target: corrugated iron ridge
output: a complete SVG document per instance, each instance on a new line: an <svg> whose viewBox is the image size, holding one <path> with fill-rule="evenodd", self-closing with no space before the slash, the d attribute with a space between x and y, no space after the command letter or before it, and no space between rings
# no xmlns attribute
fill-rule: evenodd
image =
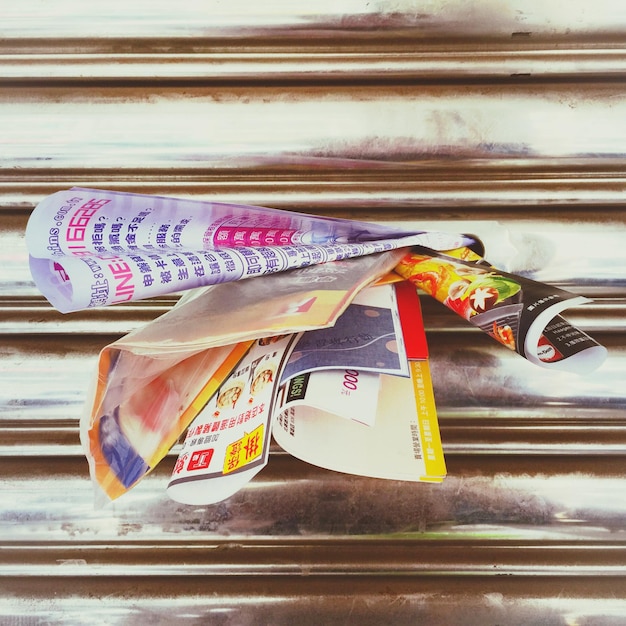
<svg viewBox="0 0 626 626"><path fill-rule="evenodd" d="M245 82L263 84L286 81L377 81L384 84L410 79L434 82L472 80L507 80L516 82L530 79L551 81L571 77L594 80L619 79L626 69L626 51L620 47L578 46L574 48L554 50L553 43L545 46L485 49L465 46L458 50L425 48L421 50L397 48L393 45L379 46L369 50L363 46L350 50L332 49L328 51L298 49L297 45L273 49L202 52L134 53L51 53L43 54L23 53L3 54L0 65L0 80L20 84L46 83L53 86L56 82L78 84L97 81L131 81L135 84L150 83L159 80L171 83L202 80L206 81Z"/></svg>

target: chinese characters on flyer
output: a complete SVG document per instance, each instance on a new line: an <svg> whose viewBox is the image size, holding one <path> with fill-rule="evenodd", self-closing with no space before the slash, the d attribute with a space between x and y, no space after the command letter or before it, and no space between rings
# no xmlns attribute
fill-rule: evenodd
<svg viewBox="0 0 626 626"><path fill-rule="evenodd" d="M438 233L402 233L372 224L356 224L345 220L332 220L255 207L191 201L75 188L67 192L58 192L38 205L28 223L26 237L33 277L44 295L62 312L67 312L125 302L258 275L379 252L419 243L445 249L462 245L466 238Z"/></svg>

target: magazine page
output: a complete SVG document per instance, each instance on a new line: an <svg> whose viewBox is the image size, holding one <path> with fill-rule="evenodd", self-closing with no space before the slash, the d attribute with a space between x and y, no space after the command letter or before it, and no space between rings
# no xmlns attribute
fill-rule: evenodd
<svg viewBox="0 0 626 626"><path fill-rule="evenodd" d="M92 397L81 420L80 434L98 501L104 496L109 499L116 499L134 486L157 465L175 443L189 423L251 346L248 341L233 345L209 348L181 360L163 362L112 347L105 348L100 355Z"/></svg>
<svg viewBox="0 0 626 626"><path fill-rule="evenodd" d="M187 504L209 504L221 501L233 495L247 483L267 464L271 434L271 420L274 410L277 385L286 359L297 336L293 334L258 340L213 396L202 409L189 427L180 453L175 464L167 490L168 495L175 501Z"/></svg>
<svg viewBox="0 0 626 626"><path fill-rule="evenodd" d="M187 292L175 307L157 319L127 335L120 341L137 353L164 354L191 350L269 336L332 326L353 300L365 287L392 270L405 253L401 249L378 254L332 262L259 277L251 281L236 281Z"/></svg>
<svg viewBox="0 0 626 626"><path fill-rule="evenodd" d="M303 333L299 338L285 367L282 377L282 381L302 373L333 368L352 369L405 376L409 375L407 360L394 285L369 286L360 292L331 327Z"/></svg>
<svg viewBox="0 0 626 626"><path fill-rule="evenodd" d="M293 391L298 379L291 379L279 394L279 412L274 422L273 433L275 440L285 451L306 462L323 468L350 474L379 478L414 481L441 481L446 473L428 365L428 361L410 361L410 378L380 374L375 416L371 424L361 423L358 404L354 406L353 419L346 419L335 412L332 401L326 402L326 410L319 407L320 396L310 397L310 392L314 387L301 386L300 390ZM325 392L333 394L333 398L341 403L341 385Z"/></svg>
<svg viewBox="0 0 626 626"><path fill-rule="evenodd" d="M369 223L318 217L266 208L76 188L48 196L35 208L27 224L26 239L32 276L39 289L58 310L64 313L125 302L321 263L355 257L418 244L437 249L457 247L475 240L465 236L434 232L404 232Z"/></svg>
<svg viewBox="0 0 626 626"><path fill-rule="evenodd" d="M419 287L462 317L504 345L537 365L579 373L592 371L601 365L607 354L606 349L582 331L565 321L559 314L567 308L589 302L586 298L572 294L556 287L498 270L467 249L460 249L450 255L429 250L419 249L408 254L396 267L396 272Z"/></svg>
<svg viewBox="0 0 626 626"><path fill-rule="evenodd" d="M57 192L43 199L34 210L27 226L26 237L30 253L37 258L59 258L67 256L104 255L109 257L127 253L193 251L223 248L355 243L400 238L410 235L425 234L420 244L437 249L453 248L448 243L460 237L442 233L404 230L371 223L312 215L263 207L109 191L77 187Z"/></svg>

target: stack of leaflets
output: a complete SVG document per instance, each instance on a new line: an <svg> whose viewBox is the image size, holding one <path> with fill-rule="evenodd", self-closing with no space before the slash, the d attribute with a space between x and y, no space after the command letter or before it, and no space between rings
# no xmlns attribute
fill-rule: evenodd
<svg viewBox="0 0 626 626"><path fill-rule="evenodd" d="M114 500L136 485L182 440L167 491L174 500L191 504L217 503L235 493L267 464L271 439L295 457L324 468L371 477L413 481L441 481L446 473L433 395L426 342L417 289L422 290L507 347L541 367L584 373L601 366L607 349L560 317L563 309L589 301L563 290L498 270L482 259L482 243L474 236L428 231L403 231L380 225L257 207L75 188L48 196L34 209L25 232L33 280L52 304L65 313L184 291L178 303L167 313L102 349L88 404L81 421L81 438L97 493Z"/></svg>

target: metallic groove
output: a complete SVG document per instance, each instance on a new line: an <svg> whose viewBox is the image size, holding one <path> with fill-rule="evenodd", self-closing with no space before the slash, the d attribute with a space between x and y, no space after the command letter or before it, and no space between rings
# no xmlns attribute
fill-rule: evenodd
<svg viewBox="0 0 626 626"><path fill-rule="evenodd" d="M490 50L484 49L409 50L357 48L351 51L312 51L291 46L287 48L217 52L163 52L114 54L93 53L85 54L54 52L43 54L3 54L0 65L0 80L10 84L70 82L119 81L132 80L135 84L162 81L248 81L264 85L272 81L319 81L330 82L362 80L388 82L405 79L446 81L451 80L550 80L575 77L588 77L594 80L618 78L626 69L626 52L622 49L590 47L586 49L575 48L555 50L538 46L530 49Z"/></svg>

